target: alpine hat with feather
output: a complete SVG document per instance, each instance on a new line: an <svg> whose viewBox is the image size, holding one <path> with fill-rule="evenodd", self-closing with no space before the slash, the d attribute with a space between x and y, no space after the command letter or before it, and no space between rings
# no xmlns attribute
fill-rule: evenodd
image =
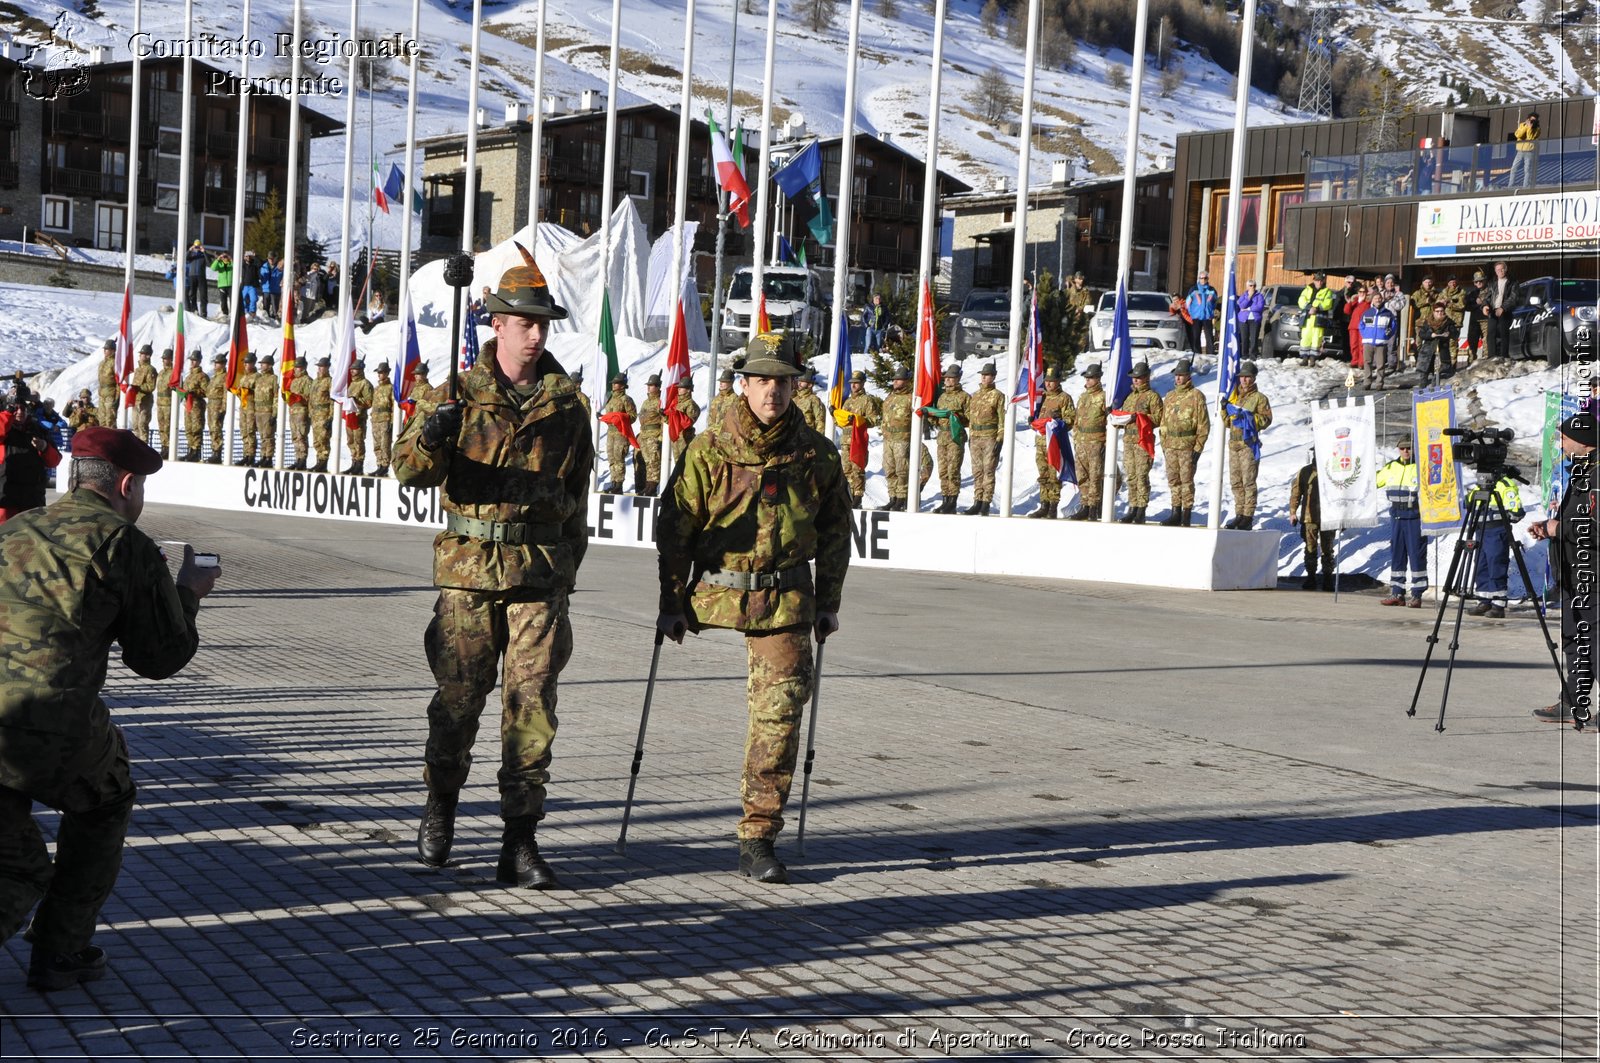
<svg viewBox="0 0 1600 1063"><path fill-rule="evenodd" d="M501 276L498 289L484 297L484 308L491 313L559 320L568 318L568 311L554 302L549 287L532 254L518 242L514 242L523 259L522 263L507 270Z"/></svg>

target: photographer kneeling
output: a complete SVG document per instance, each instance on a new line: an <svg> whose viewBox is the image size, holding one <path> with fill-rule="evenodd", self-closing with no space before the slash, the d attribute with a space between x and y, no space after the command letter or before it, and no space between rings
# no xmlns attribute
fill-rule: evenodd
<svg viewBox="0 0 1600 1063"><path fill-rule="evenodd" d="M1595 513L1597 490L1593 457L1600 438L1593 413L1575 413L1560 425L1560 450L1572 459L1567 487L1555 517L1533 522L1528 529L1536 540L1549 540L1561 596L1562 647L1567 671L1567 690L1555 704L1532 711L1535 718L1550 722L1588 721L1591 714L1591 683L1594 677L1594 640L1596 636L1596 534Z"/></svg>

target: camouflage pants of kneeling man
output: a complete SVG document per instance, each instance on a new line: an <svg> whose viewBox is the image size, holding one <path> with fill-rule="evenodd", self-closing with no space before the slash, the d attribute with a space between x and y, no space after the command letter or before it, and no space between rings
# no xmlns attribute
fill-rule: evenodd
<svg viewBox="0 0 1600 1063"><path fill-rule="evenodd" d="M811 625L807 624L766 632L746 632L748 667L748 728L741 788L743 814L736 831L741 840L776 837L783 825L782 812L790 790L798 754L800 722L812 692L814 677Z"/></svg>

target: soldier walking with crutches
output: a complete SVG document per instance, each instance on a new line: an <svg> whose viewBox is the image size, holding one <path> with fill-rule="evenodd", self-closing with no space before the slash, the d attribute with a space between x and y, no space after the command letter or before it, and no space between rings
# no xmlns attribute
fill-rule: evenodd
<svg viewBox="0 0 1600 1063"><path fill-rule="evenodd" d="M816 683L811 638L824 639L839 627L837 614L850 555L850 498L836 446L808 426L793 402L796 378L802 371L777 334L754 338L734 367L744 378L743 394L723 419L714 422L690 444L663 494L657 533L661 592L658 632L681 644L685 632L727 627L745 634L748 657L748 729L741 789L744 813L738 825L740 873L766 883L787 883L787 870L774 851L798 756L801 718Z"/></svg>

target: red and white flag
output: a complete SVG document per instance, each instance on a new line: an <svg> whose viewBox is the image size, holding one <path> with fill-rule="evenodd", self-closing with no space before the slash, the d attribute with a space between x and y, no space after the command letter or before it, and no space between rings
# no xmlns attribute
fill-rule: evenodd
<svg viewBox="0 0 1600 1063"><path fill-rule="evenodd" d="M675 442L692 423L679 408L680 388L692 388L684 304L681 296L677 303L673 327L669 344L667 361L662 377L664 399L663 403L669 438Z"/></svg>
<svg viewBox="0 0 1600 1063"><path fill-rule="evenodd" d="M707 115L713 157L719 186L730 195L729 209L738 219L741 227L748 228L750 224L749 205L751 194L748 184L729 146L725 135L708 110Z"/></svg>
<svg viewBox="0 0 1600 1063"><path fill-rule="evenodd" d="M919 320L916 344L914 389L918 407L931 406L935 400L941 375L940 356L935 327L930 283L925 279L923 283L919 312Z"/></svg>
<svg viewBox="0 0 1600 1063"><path fill-rule="evenodd" d="M131 377L134 370L134 354L130 335L131 319L131 287L125 286L124 297L116 346L114 363L116 375L119 383L126 384ZM178 304L179 322L182 320L183 307L180 293Z"/></svg>

